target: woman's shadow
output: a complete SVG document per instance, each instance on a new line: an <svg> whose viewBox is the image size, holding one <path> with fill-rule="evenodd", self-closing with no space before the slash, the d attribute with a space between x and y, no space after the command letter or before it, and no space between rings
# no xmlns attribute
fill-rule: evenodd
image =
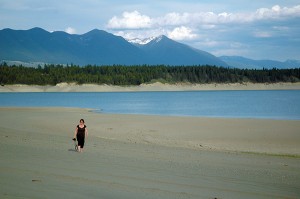
<svg viewBox="0 0 300 199"><path fill-rule="evenodd" d="M73 138L74 144L74 148L70 149L68 149L68 151L77 152L78 150L78 146L75 140Z"/></svg>
<svg viewBox="0 0 300 199"><path fill-rule="evenodd" d="M77 152L77 150L73 149L68 149L68 151Z"/></svg>

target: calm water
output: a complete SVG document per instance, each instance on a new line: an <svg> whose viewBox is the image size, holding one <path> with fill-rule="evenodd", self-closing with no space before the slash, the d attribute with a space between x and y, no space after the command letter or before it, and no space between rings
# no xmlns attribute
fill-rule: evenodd
<svg viewBox="0 0 300 199"><path fill-rule="evenodd" d="M195 91L191 92L135 92L93 93L0 93L0 106L49 107L70 107L91 108L103 113L115 113L138 114L186 116L222 117L239 118L260 118L281 119L300 120L300 91Z"/></svg>

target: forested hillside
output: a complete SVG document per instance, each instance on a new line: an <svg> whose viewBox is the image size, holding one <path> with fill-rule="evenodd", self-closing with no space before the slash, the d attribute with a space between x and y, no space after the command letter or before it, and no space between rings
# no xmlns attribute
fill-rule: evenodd
<svg viewBox="0 0 300 199"><path fill-rule="evenodd" d="M92 66L90 65L83 67L73 65L69 66L57 65L46 65L35 68L20 66L7 66L5 63L0 66L0 81L1 85L9 84L50 85L54 85L61 82L75 82L81 84L85 83L119 85L139 85L143 83L149 83L157 81L168 83L176 83L183 82L198 83L202 84L207 83L242 83L246 82L259 83L293 82L300 82L300 68L292 69L264 69L260 70L250 69L236 69L212 66L183 66L171 67L162 65L154 66Z"/></svg>

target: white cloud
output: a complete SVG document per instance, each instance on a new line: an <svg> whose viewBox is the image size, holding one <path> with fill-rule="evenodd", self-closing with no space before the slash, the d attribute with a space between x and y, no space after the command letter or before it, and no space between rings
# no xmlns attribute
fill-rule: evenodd
<svg viewBox="0 0 300 199"><path fill-rule="evenodd" d="M154 19L152 20L155 22L154 24L159 26L163 25L175 26L179 25L188 24L191 17L189 13L184 13L182 14L173 12L171 13L167 13L165 16Z"/></svg>
<svg viewBox="0 0 300 199"><path fill-rule="evenodd" d="M109 20L107 27L113 29L132 29L147 28L151 27L151 18L145 15L141 15L138 11L134 11L132 12L125 12L123 13L121 18L115 16Z"/></svg>
<svg viewBox="0 0 300 199"><path fill-rule="evenodd" d="M110 31L125 38L130 39L138 38L143 39L164 34L174 40L181 41L196 48L205 50L216 55L239 55L249 57L257 57L266 58L266 56L271 59L282 59L287 54L282 53L283 46L288 45L290 49L294 49L293 52L297 52L299 40L299 29L297 25L300 15L300 5L287 7L276 5L267 8L261 8L246 12L231 12L227 11L221 12L170 12L155 16L149 15L145 15L136 11L132 12L124 12L123 15L112 17L107 26ZM262 52L257 50L257 46L262 49L274 49L272 53ZM292 56L289 51L288 57ZM300 59L298 54L295 58ZM275 48L269 46L279 46Z"/></svg>
<svg viewBox="0 0 300 199"><path fill-rule="evenodd" d="M167 34L167 30L158 28L160 29L148 29L146 30L142 29L138 30L134 30L118 31L113 33L118 36L122 36L124 38L129 39L133 39L137 38L142 39L153 37L155 37L159 35L165 35Z"/></svg>
<svg viewBox="0 0 300 199"><path fill-rule="evenodd" d="M167 36L172 39L177 40L188 40L196 38L198 36L195 34L193 34L191 29L187 27L183 26L180 27L177 27L171 31L170 32L169 31Z"/></svg>
<svg viewBox="0 0 300 199"><path fill-rule="evenodd" d="M258 9L253 17L253 20L271 19L275 19L289 17L300 17L300 5L295 6L290 8L286 7L281 8L279 5L275 5L270 9L266 8L262 8Z"/></svg>
<svg viewBox="0 0 300 199"><path fill-rule="evenodd" d="M65 30L66 33L71 34L75 34L76 32L76 30L75 29L71 27L67 27Z"/></svg>
<svg viewBox="0 0 300 199"><path fill-rule="evenodd" d="M254 36L258 38L268 38L272 36L272 34L268 32L264 31L256 31L255 33L254 31Z"/></svg>
<svg viewBox="0 0 300 199"><path fill-rule="evenodd" d="M281 8L279 5L275 5L271 8L258 8L255 12L243 13L229 13L225 12L219 13L209 12L187 13L180 13L172 12L160 17L152 18L146 15L143 15L137 11L129 12L124 12L121 17L115 16L108 21L107 27L111 29L128 29L151 28L156 28L164 26L202 26L209 25L211 26L220 24L237 23L254 22L256 21L273 19L274 20L283 18L288 17L300 17L300 5L295 6L290 8L286 7Z"/></svg>
<svg viewBox="0 0 300 199"><path fill-rule="evenodd" d="M165 28L149 29L145 30L145 29L136 30L122 31L118 31L113 34L120 36L121 36L127 39L133 39L137 38L142 39L153 37L160 35L166 35L170 38L176 40L190 40L194 39L198 37L196 33L195 35L192 30L192 29L189 28L184 26L180 26L173 29L163 29Z"/></svg>

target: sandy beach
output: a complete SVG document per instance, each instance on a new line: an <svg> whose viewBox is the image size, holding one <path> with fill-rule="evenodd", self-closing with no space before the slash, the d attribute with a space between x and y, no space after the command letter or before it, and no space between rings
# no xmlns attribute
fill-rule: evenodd
<svg viewBox="0 0 300 199"><path fill-rule="evenodd" d="M148 199L205 198L209 199L242 198L300 198L300 122L296 120L236 119L189 117L148 116L144 115L100 114L87 109L71 108L31 108L1 107L0 115L0 198L8 199L15 198L75 198ZM72 140L75 128L80 118L84 118L89 131L83 154L76 152Z"/></svg>
<svg viewBox="0 0 300 199"><path fill-rule="evenodd" d="M273 84L253 83L246 83L216 84L194 84L188 83L166 84L157 82L150 84L142 84L138 86L125 86L105 85L87 84L83 84L79 85L75 83L60 83L54 86L24 85L6 85L0 86L0 92L127 92L150 91L190 91L213 90L300 90L300 83L277 83Z"/></svg>

